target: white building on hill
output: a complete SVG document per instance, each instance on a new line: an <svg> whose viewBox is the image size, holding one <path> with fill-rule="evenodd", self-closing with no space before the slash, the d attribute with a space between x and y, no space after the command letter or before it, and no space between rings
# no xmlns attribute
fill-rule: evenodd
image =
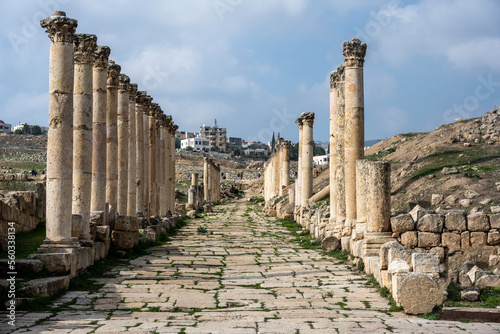
<svg viewBox="0 0 500 334"><path fill-rule="evenodd" d="M211 148L209 139L201 137L198 137L194 138L190 138L182 139L181 142L181 150L185 151L188 147L192 147L193 151L200 152L210 152Z"/></svg>

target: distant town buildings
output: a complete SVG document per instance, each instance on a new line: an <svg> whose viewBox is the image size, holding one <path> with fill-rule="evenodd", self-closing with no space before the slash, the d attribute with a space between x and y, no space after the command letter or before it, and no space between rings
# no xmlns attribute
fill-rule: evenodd
<svg viewBox="0 0 500 334"><path fill-rule="evenodd" d="M227 144L232 145L238 146L242 146L243 141L242 138L232 137L228 137L227 140Z"/></svg>
<svg viewBox="0 0 500 334"><path fill-rule="evenodd" d="M176 131L175 136L177 138L181 139L196 138L198 134L194 132L180 131Z"/></svg>
<svg viewBox="0 0 500 334"><path fill-rule="evenodd" d="M28 133L32 133L31 132L33 128L34 127L38 125L30 125L26 123L22 122L21 122L14 126L12 130L14 132L17 130L24 130L24 129L27 125L28 129ZM37 126L40 128L42 134L43 133L47 133L49 129L48 127Z"/></svg>
<svg viewBox="0 0 500 334"><path fill-rule="evenodd" d="M204 125L200 127L199 136L210 140L210 147L216 147L222 152L226 151L226 147L227 135L226 128L222 128L218 127L216 118L213 127Z"/></svg>
<svg viewBox="0 0 500 334"><path fill-rule="evenodd" d="M191 138L181 139L181 150L188 150L188 147L192 147L193 151L200 152L210 152L211 149L210 140L202 137L197 137L195 138Z"/></svg>
<svg viewBox="0 0 500 334"><path fill-rule="evenodd" d="M253 141L249 142L242 143L242 147L244 152L246 156L265 157L269 156L269 147L267 144L259 142L260 141Z"/></svg>
<svg viewBox="0 0 500 334"><path fill-rule="evenodd" d="M0 120L0 133L8 133L12 132L12 125L10 124L6 124L4 121Z"/></svg>
<svg viewBox="0 0 500 334"><path fill-rule="evenodd" d="M328 155L313 156L313 165L315 166L319 166L330 163L329 162L329 155L327 154Z"/></svg>

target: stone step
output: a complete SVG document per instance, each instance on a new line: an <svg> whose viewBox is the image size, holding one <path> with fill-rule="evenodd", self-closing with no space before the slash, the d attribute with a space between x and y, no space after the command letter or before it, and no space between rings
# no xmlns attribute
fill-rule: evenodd
<svg viewBox="0 0 500 334"><path fill-rule="evenodd" d="M461 321L466 320L486 322L491 322L500 323L500 308L476 308L444 307L441 315L439 320L444 320Z"/></svg>
<svg viewBox="0 0 500 334"><path fill-rule="evenodd" d="M9 268L9 259L0 259L0 278L7 278L11 276L6 273L11 272L16 272L16 277L21 278L32 275L36 273L42 272L43 268L43 262L38 259L16 259L14 265L14 271Z"/></svg>

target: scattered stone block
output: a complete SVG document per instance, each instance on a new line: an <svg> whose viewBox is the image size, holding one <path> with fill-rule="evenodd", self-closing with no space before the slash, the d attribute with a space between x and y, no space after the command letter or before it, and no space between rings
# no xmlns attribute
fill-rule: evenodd
<svg viewBox="0 0 500 334"><path fill-rule="evenodd" d="M470 232L470 243L471 247L487 246L487 233L483 232Z"/></svg>
<svg viewBox="0 0 500 334"><path fill-rule="evenodd" d="M468 290L464 291L461 291L460 293L460 297L465 300L472 302L478 301L479 299L479 291L473 290Z"/></svg>
<svg viewBox="0 0 500 334"><path fill-rule="evenodd" d="M340 240L334 236L330 236L325 238L324 238L321 243L322 249L325 252L340 249L341 245Z"/></svg>
<svg viewBox="0 0 500 334"><path fill-rule="evenodd" d="M401 235L401 243L404 247L409 248L417 247L418 245L418 240L417 231L410 231L402 234Z"/></svg>
<svg viewBox="0 0 500 334"><path fill-rule="evenodd" d="M443 303L443 293L440 289L438 283L432 275L421 273L411 273L402 279L400 286L398 290L398 295L397 299L403 308L405 313L410 314L422 314L431 312L434 307Z"/></svg>
<svg viewBox="0 0 500 334"><path fill-rule="evenodd" d="M445 232L442 235L442 239L441 243L443 247L447 247L450 251L460 249L461 247L461 235L457 233Z"/></svg>
<svg viewBox="0 0 500 334"><path fill-rule="evenodd" d="M31 274L41 272L43 269L43 263L40 259L36 259L30 258L32 259L15 259L15 269L17 273L20 277L26 276L27 274ZM0 259L0 272L4 274L11 271L9 268L9 259Z"/></svg>
<svg viewBox="0 0 500 334"><path fill-rule="evenodd" d="M473 286L473 284L469 276L468 277L468 272L464 270L463 270L459 272L458 278L458 282L459 286L461 289L465 289L469 288Z"/></svg>
<svg viewBox="0 0 500 334"><path fill-rule="evenodd" d="M465 198L470 199L472 199L480 195L479 193L473 190L469 189L468 191L467 189L464 193Z"/></svg>
<svg viewBox="0 0 500 334"><path fill-rule="evenodd" d="M90 221L94 223L99 226L102 225L108 225L105 221L105 212L103 211L91 211L90 216Z"/></svg>
<svg viewBox="0 0 500 334"><path fill-rule="evenodd" d="M490 209L491 212L494 213L500 213L500 206L492 206Z"/></svg>
<svg viewBox="0 0 500 334"><path fill-rule="evenodd" d="M128 216L124 216L118 215L115 220L115 225L114 229L120 231L134 232L138 232L140 223L137 217Z"/></svg>
<svg viewBox="0 0 500 334"><path fill-rule="evenodd" d="M418 232L418 247L422 248L435 247L440 245L441 239L441 235L436 233L426 232Z"/></svg>
<svg viewBox="0 0 500 334"><path fill-rule="evenodd" d="M454 210L447 212L445 215L445 228L451 231L465 231L467 228L467 222L466 215L465 211L459 210Z"/></svg>
<svg viewBox="0 0 500 334"><path fill-rule="evenodd" d="M450 206L455 205L458 200L458 198L457 197L453 195L450 195L445 198L445 203Z"/></svg>
<svg viewBox="0 0 500 334"><path fill-rule="evenodd" d="M487 244L490 245L495 245L500 244L500 232L499 232L496 230L492 231L489 231L487 237Z"/></svg>
<svg viewBox="0 0 500 334"><path fill-rule="evenodd" d="M390 220L392 231L392 232L397 233L405 233L405 232L414 230L415 226L415 222L410 214L402 214L391 218Z"/></svg>
<svg viewBox="0 0 500 334"><path fill-rule="evenodd" d="M491 288L500 287L500 276L498 275L484 275L476 279L477 280L475 286L482 289L483 288Z"/></svg>
<svg viewBox="0 0 500 334"><path fill-rule="evenodd" d="M53 296L60 291L69 287L70 277L69 275L65 276L62 276L45 278L35 279L29 281L24 284L19 290L19 295L24 296L34 297L38 295L49 296Z"/></svg>
<svg viewBox="0 0 500 334"><path fill-rule="evenodd" d="M427 214L418 220L417 225L417 230L423 232L441 233L443 229L444 225L444 217L438 214Z"/></svg>
<svg viewBox="0 0 500 334"><path fill-rule="evenodd" d="M440 258L439 254L435 253L424 253L416 252L412 254L411 259L413 267L413 272L421 272L431 274L436 277L439 277L439 272Z"/></svg>
<svg viewBox="0 0 500 334"><path fill-rule="evenodd" d="M486 198L488 199L485 199L479 202L481 205L488 205L491 201L492 203L492 199L490 198Z"/></svg>
<svg viewBox="0 0 500 334"><path fill-rule="evenodd" d="M133 248L136 244L138 244L140 237L138 230L135 232L120 231L114 230L111 235L111 239L116 248L120 250L129 250Z"/></svg>
<svg viewBox="0 0 500 334"><path fill-rule="evenodd" d="M197 211L195 210L192 210L188 211L186 215L187 215L187 217L192 219L196 218L196 215Z"/></svg>
<svg viewBox="0 0 500 334"><path fill-rule="evenodd" d="M485 232L489 230L490 229L490 225L488 216L483 212L476 212L478 213L470 214L468 217L468 230L472 232Z"/></svg>
<svg viewBox="0 0 500 334"><path fill-rule="evenodd" d="M413 219L414 222L418 222L418 220L422 217L427 214L431 213L433 212L424 209L424 208L417 204L409 213Z"/></svg>
<svg viewBox="0 0 500 334"><path fill-rule="evenodd" d="M37 259L41 260L46 271L59 275L63 275L71 273L71 269L72 261L70 253L39 253L37 254L32 254L27 257L30 259Z"/></svg>
<svg viewBox="0 0 500 334"><path fill-rule="evenodd" d="M464 208L466 208L470 207L473 203L471 199L463 199L459 200L459 205Z"/></svg>
<svg viewBox="0 0 500 334"><path fill-rule="evenodd" d="M474 266L468 273L467 271L467 276L468 276L472 284L475 284L477 279L483 275L484 273L484 271L480 268L478 266Z"/></svg>
<svg viewBox="0 0 500 334"><path fill-rule="evenodd" d="M95 241L100 242L109 242L110 238L110 226L96 226L96 232Z"/></svg>
<svg viewBox="0 0 500 334"><path fill-rule="evenodd" d="M379 252L380 260L380 266L381 270L388 269L389 263L389 250L392 248L403 250L405 249L399 242L395 241L389 241L382 245ZM345 238L342 238L342 244L344 243L343 240ZM344 246L341 247L344 249Z"/></svg>
<svg viewBox="0 0 500 334"><path fill-rule="evenodd" d="M444 196L440 194L432 194L431 197L431 205L435 206L438 205L443 202Z"/></svg>
<svg viewBox="0 0 500 334"><path fill-rule="evenodd" d="M444 167L441 172L444 175L458 174L459 172L457 168L451 167L453 168Z"/></svg>
<svg viewBox="0 0 500 334"><path fill-rule="evenodd" d="M388 258L389 264L397 260L402 260L409 264L412 264L411 260L412 252L411 250L408 250L403 247L391 247L390 249L389 247Z"/></svg>
<svg viewBox="0 0 500 334"><path fill-rule="evenodd" d="M492 268L498 267L496 268L500 267L500 255L490 255L489 258L489 267L494 267Z"/></svg>

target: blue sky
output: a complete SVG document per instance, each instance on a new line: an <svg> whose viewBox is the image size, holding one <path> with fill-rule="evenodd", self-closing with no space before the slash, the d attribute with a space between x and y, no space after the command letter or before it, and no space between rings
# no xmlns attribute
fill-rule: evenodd
<svg viewBox="0 0 500 334"><path fill-rule="evenodd" d="M294 120L304 111L316 113L314 140L327 141L329 133L329 73L343 61L342 42L357 37L368 44L365 66L365 139L385 138L401 132L429 131L456 118L476 117L500 105L500 1L494 0L389 0L259 0L107 1L97 0L75 1L65 0L3 1L0 16L0 55L0 119L13 124L25 122L47 126L48 120L48 67L50 40L39 24L40 19L50 15L53 10L65 10L68 16L79 21L77 32L96 34L100 45L111 47L111 56L142 90L146 90L167 114L171 114L181 130L198 131L201 124L213 124L214 118L228 129L228 135L251 140L268 141L273 131L292 141L298 139L298 130Z"/></svg>

